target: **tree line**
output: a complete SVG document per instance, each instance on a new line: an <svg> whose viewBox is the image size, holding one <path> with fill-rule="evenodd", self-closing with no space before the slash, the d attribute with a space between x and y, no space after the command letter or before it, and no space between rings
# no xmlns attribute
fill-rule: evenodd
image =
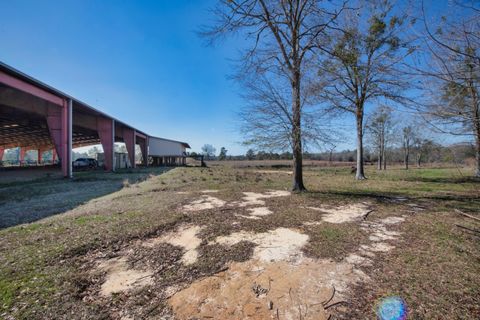
<svg viewBox="0 0 480 320"><path fill-rule="evenodd" d="M383 146L383 153L379 154L375 140L367 141L364 154L364 163L371 165L376 165L378 170L386 170L387 166L396 165L403 165L407 168L412 165L416 167L421 167L427 164L432 165L449 165L453 164L462 165L470 165L475 157L475 148L473 144L467 143L460 143L444 146L428 138L422 138L414 136L414 142L408 149L409 157L404 157L407 151L403 145L401 140L392 142ZM292 160L294 155L290 152L276 152L250 149L243 155L228 155L226 148L222 147L225 152L221 152L217 155L213 154L208 155L204 153L191 152L187 155L195 158L202 154L210 160L226 161L227 160L243 161L252 160ZM316 152L314 153L306 152L302 155L304 160L314 160L335 163L342 162L355 163L357 150L347 150L337 151L331 150L326 152Z"/></svg>
<svg viewBox="0 0 480 320"><path fill-rule="evenodd" d="M245 144L263 150L292 153L293 179L292 189L298 191L305 190L302 171L303 154L312 147L331 149L342 138L336 129L340 125L345 125L349 116L354 119L353 130L347 132L357 140L356 157L356 180L365 179L365 136L369 135L374 144L378 168L384 168L388 149L389 133L387 127L389 110L409 112L436 131L465 136L474 143L476 175L480 177L480 101L479 97L480 61L480 6L476 1L456 0L448 2L444 17L419 2L395 2L387 0L277 0L221 0L212 11L216 22L203 28L201 34L212 43L232 35L243 37L246 48L242 52L233 78L243 86L244 107L239 113L240 129L245 138ZM405 164L410 162L411 150L417 148L420 141L413 136L413 127L396 130L396 138L401 137Z"/></svg>

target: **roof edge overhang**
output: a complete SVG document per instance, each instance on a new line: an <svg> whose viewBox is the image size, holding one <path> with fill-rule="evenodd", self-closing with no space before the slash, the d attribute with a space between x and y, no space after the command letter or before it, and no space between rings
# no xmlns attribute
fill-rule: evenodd
<svg viewBox="0 0 480 320"><path fill-rule="evenodd" d="M49 85L22 72L15 68L0 61L0 70L6 73L11 76L18 78L30 84L40 88L50 93L63 99L71 99L74 103L78 104L87 109L104 117L109 118L122 125L123 126L136 130L138 132L148 136L145 132L139 130L134 127L107 114L78 99L75 98L70 95L63 92Z"/></svg>
<svg viewBox="0 0 480 320"><path fill-rule="evenodd" d="M190 149L191 148L189 144L188 143L176 140L169 139L153 136L148 136L151 138L157 139L161 140L166 141L177 143L179 143L186 147Z"/></svg>

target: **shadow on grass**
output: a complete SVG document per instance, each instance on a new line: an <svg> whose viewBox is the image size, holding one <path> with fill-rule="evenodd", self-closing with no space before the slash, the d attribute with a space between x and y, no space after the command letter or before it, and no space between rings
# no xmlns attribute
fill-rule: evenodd
<svg viewBox="0 0 480 320"><path fill-rule="evenodd" d="M413 182L434 183L451 184L472 183L479 183L480 185L480 178L471 176L462 176L458 177L414 177L404 178L405 181Z"/></svg>
<svg viewBox="0 0 480 320"><path fill-rule="evenodd" d="M352 192L344 191L309 191L304 194L315 196L324 197L328 198L334 196L332 197L352 198L361 199L368 198L373 199L380 202L390 203L394 202L398 203L411 201L426 200L439 200L444 201L471 202L471 201L480 203L480 197L473 195L465 196L467 195L445 195L413 196L406 195L402 193L375 192L359 191Z"/></svg>
<svg viewBox="0 0 480 320"><path fill-rule="evenodd" d="M71 210L94 199L99 198L118 191L126 185L142 182L153 176L157 176L173 168L144 168L119 170L113 173L100 171L76 172L73 179L65 179L56 177L35 179L30 181L9 182L4 184L0 184L0 229L31 222Z"/></svg>

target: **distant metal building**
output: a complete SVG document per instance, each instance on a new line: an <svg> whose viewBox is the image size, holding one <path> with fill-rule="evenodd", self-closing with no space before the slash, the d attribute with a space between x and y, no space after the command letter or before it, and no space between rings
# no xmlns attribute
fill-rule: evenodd
<svg viewBox="0 0 480 320"><path fill-rule="evenodd" d="M187 144L189 143L149 136L148 143L148 148L149 156L152 160L152 165L159 166L165 166L186 165L186 149L191 147Z"/></svg>

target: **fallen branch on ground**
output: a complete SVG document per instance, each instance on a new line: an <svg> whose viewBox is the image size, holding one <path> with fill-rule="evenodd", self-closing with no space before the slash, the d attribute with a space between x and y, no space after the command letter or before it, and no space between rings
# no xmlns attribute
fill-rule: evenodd
<svg viewBox="0 0 480 320"><path fill-rule="evenodd" d="M454 209L454 211L462 215L470 218L480 222L480 218L476 217L473 216L465 213L457 209Z"/></svg>
<svg viewBox="0 0 480 320"><path fill-rule="evenodd" d="M336 290L334 286L333 285L333 289L331 297L326 301L322 302L322 304L324 307L330 303L334 297L336 292Z"/></svg>
<svg viewBox="0 0 480 320"><path fill-rule="evenodd" d="M366 220L368 218L369 214L373 212L374 211L376 210L373 209L371 210L370 210L363 216L363 220Z"/></svg>
<svg viewBox="0 0 480 320"><path fill-rule="evenodd" d="M326 310L334 306L341 304L348 304L348 302L344 301L340 301L336 302L324 307L325 311Z"/></svg>
<svg viewBox="0 0 480 320"><path fill-rule="evenodd" d="M480 236L480 230L473 229L460 225L456 224L454 224L458 227L469 231L474 233L478 233L478 235L476 234L473 235Z"/></svg>

